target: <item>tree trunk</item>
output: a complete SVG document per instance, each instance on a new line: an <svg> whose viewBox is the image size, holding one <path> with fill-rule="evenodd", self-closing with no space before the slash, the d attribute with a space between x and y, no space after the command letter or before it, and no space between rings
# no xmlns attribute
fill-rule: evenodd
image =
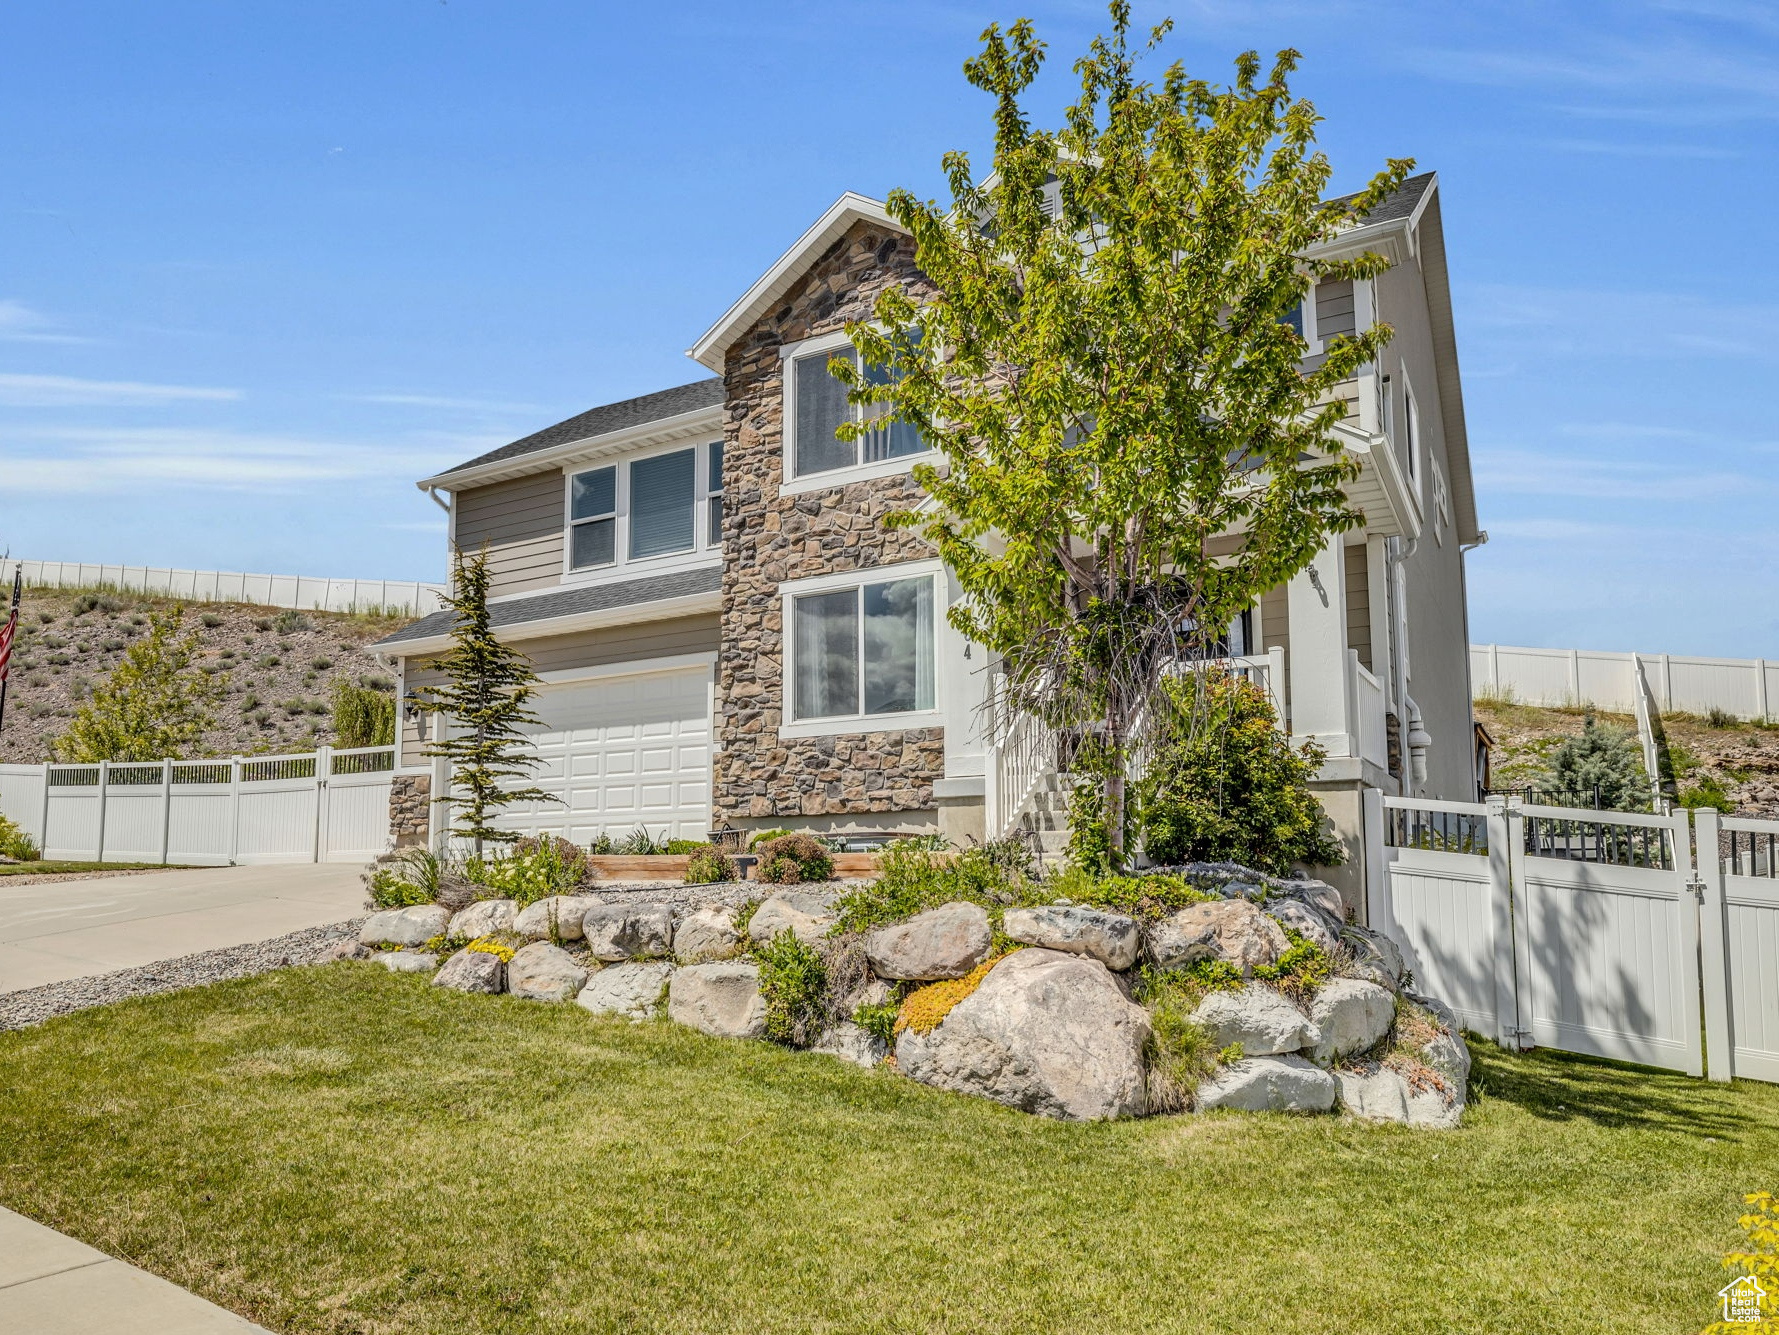
<svg viewBox="0 0 1779 1335"><path fill-rule="evenodd" d="M1125 731L1125 712L1122 694L1115 688L1109 693L1103 761L1106 767L1103 777L1103 804L1110 870L1122 870L1125 862L1124 847L1125 766L1124 761Z"/></svg>

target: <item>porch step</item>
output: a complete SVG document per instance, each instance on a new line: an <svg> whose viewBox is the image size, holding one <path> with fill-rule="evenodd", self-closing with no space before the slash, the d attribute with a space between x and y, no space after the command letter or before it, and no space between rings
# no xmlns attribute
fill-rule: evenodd
<svg viewBox="0 0 1779 1335"><path fill-rule="evenodd" d="M1040 866L1046 871L1061 864L1065 859L1070 836L1068 805L1074 790L1075 778L1070 774L1052 772L1041 777L1022 805L1010 827L1036 849Z"/></svg>

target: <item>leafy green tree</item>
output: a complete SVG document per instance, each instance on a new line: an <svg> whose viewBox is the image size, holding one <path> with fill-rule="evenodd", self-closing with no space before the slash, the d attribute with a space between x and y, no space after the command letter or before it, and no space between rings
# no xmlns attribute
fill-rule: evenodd
<svg viewBox="0 0 1779 1335"><path fill-rule="evenodd" d="M1278 728L1272 705L1261 688L1232 674L1211 670L1164 680L1157 697L1165 712L1146 774L1138 786L1135 805L1145 853L1154 862L1233 861L1276 874L1287 874L1297 862L1329 867L1344 861L1344 850L1328 831L1324 810L1308 786L1324 756L1312 742L1296 749Z"/></svg>
<svg viewBox="0 0 1779 1335"><path fill-rule="evenodd" d="M1600 721L1589 713L1581 734L1564 740L1551 752L1545 794L1558 805L1595 806L1608 810L1642 811L1649 808L1649 786L1636 736L1627 729Z"/></svg>
<svg viewBox="0 0 1779 1335"><path fill-rule="evenodd" d="M150 614L148 632L131 644L118 664L73 717L65 731L50 746L56 760L88 764L102 760L144 762L177 757L199 741L211 721L211 708L222 692L224 678L197 672L192 665L198 649L198 633L180 634L185 608L180 605Z"/></svg>
<svg viewBox="0 0 1779 1335"><path fill-rule="evenodd" d="M502 643L493 632L487 601L489 577L485 547L472 556L456 553L452 590L445 601L458 618L452 632L454 646L433 663L446 679L443 685L419 688L415 692L421 709L442 717L446 725L424 754L445 757L452 765L452 791L433 800L453 802L457 819L451 832L472 840L475 857L482 858L485 843L512 843L520 836L488 823L501 808L519 801L560 801L538 788L509 786L509 781L528 776L539 761L521 727L542 723L528 706L539 682L526 656Z"/></svg>
<svg viewBox="0 0 1779 1335"><path fill-rule="evenodd" d="M395 703L393 694L354 683L341 677L335 681L332 712L336 745L342 748L354 748L391 745L394 741L395 721Z"/></svg>
<svg viewBox="0 0 1779 1335"><path fill-rule="evenodd" d="M1342 490L1357 468L1332 433L1345 412L1331 391L1378 355L1391 332L1380 324L1331 340L1314 366L1294 316L1314 280L1370 278L1388 266L1379 255L1313 259L1307 253L1360 220L1401 183L1413 162L1394 159L1354 197L1324 200L1331 165L1315 147L1316 110L1287 86L1299 55L1281 51L1263 84L1255 52L1237 58L1233 85L1219 89L1171 65L1158 85L1140 80L1128 41L1129 3L1114 0L1111 27L1075 65L1081 91L1056 130L1034 129L1021 102L1046 54L1029 21L988 28L965 76L995 99L993 173L979 182L965 153L945 156L951 200L943 204L892 191L887 208L915 239L917 265L936 291L919 301L893 286L876 301L872 321L847 326L861 364L830 363L868 419L847 429L855 437L889 418L913 423L944 459L914 472L934 504L892 519L933 541L968 596L948 613L956 629L1001 654L1007 703L1053 725L1095 731L1113 856L1121 859L1128 732L1168 658L1204 652L1240 610L1305 567L1329 538L1362 522ZM1215 541L1236 533L1233 553Z"/></svg>

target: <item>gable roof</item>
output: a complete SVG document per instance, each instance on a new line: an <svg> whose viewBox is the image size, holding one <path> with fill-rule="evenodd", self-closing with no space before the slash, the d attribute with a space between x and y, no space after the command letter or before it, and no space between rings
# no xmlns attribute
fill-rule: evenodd
<svg viewBox="0 0 1779 1335"><path fill-rule="evenodd" d="M725 354L736 338L789 290L806 268L857 222L868 221L901 232L905 230L890 216L882 202L848 190L693 344L686 354L720 375L723 369Z"/></svg>
<svg viewBox="0 0 1779 1335"><path fill-rule="evenodd" d="M722 405L724 385L719 377L709 377L691 383L594 408L460 464L420 483L422 487L436 485L448 487L454 475L542 452L552 448Z"/></svg>

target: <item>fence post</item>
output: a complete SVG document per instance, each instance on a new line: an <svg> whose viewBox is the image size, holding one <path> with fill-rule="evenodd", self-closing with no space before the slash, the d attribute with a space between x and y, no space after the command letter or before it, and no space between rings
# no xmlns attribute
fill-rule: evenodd
<svg viewBox="0 0 1779 1335"><path fill-rule="evenodd" d="M1755 698L1756 706L1756 718L1763 721L1769 716L1767 678L1767 661L1762 658L1754 661L1756 680Z"/></svg>
<svg viewBox="0 0 1779 1335"><path fill-rule="evenodd" d="M102 863L104 858L109 774L110 761L102 760L99 764L99 780L97 834L97 848L94 861Z"/></svg>
<svg viewBox="0 0 1779 1335"><path fill-rule="evenodd" d="M332 747L324 745L317 747L315 759L316 807L316 819L313 852L313 860L317 863L324 862L328 846L329 798L329 780L332 770Z"/></svg>
<svg viewBox="0 0 1779 1335"><path fill-rule="evenodd" d="M1488 859L1491 899L1497 1041L1510 1050L1519 1050L1521 1029L1518 1003L1516 935L1514 918L1513 877L1518 859L1514 855L1516 838L1522 829L1517 807L1510 812L1506 796L1492 795L1487 800Z"/></svg>
<svg viewBox="0 0 1779 1335"><path fill-rule="evenodd" d="M40 856L47 859L50 829L49 828L51 788L50 778L53 766L47 760L42 766L42 796L40 829L38 841Z"/></svg>
<svg viewBox="0 0 1779 1335"><path fill-rule="evenodd" d="M1364 901L1366 912L1366 926L1373 931L1385 930L1383 924L1391 922L1383 794L1381 789L1367 786L1361 789L1363 846L1365 881Z"/></svg>
<svg viewBox="0 0 1779 1335"><path fill-rule="evenodd" d="M1286 697L1286 682L1285 649L1278 644L1268 648L1266 652L1268 664L1268 689L1271 696L1279 730L1289 737L1291 730Z"/></svg>
<svg viewBox="0 0 1779 1335"><path fill-rule="evenodd" d="M1700 919L1699 904L1702 888L1694 869L1690 812L1682 808L1669 815L1669 836L1673 845L1674 872L1679 891L1678 899L1681 957L1687 984L1683 992L1683 1030L1692 1048L1686 1073L1696 1077L1704 1076L1704 1055L1702 1051L1700 1004L1702 985L1700 973Z"/></svg>
<svg viewBox="0 0 1779 1335"><path fill-rule="evenodd" d="M1728 999L1727 942L1724 874L1719 835L1721 828L1720 812L1706 807L1694 812L1697 853L1697 880L1701 890L1698 908L1707 1075L1710 1080L1728 1082L1734 1076L1734 1055Z"/></svg>
<svg viewBox="0 0 1779 1335"><path fill-rule="evenodd" d="M231 768L230 781L230 818L229 865L236 865L239 851L242 772L242 757L234 754L230 761Z"/></svg>
<svg viewBox="0 0 1779 1335"><path fill-rule="evenodd" d="M161 785L162 807L160 861L164 866L169 860L171 799L172 793L172 759L163 759Z"/></svg>

